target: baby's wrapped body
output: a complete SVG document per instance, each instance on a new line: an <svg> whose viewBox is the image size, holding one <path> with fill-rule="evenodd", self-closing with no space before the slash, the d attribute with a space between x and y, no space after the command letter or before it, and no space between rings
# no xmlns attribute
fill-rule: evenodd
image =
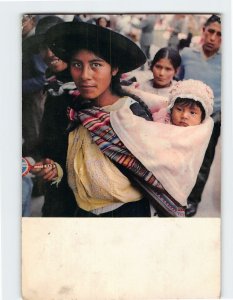
<svg viewBox="0 0 233 300"><path fill-rule="evenodd" d="M122 109L117 112L111 112L110 117L110 121L113 128L117 135L127 148L145 167L149 171L157 178L167 192L182 205L187 205L186 200L196 181L196 178L203 160L206 149L209 141L213 126L213 120L209 118L199 125L186 127L181 127L170 124L166 124L155 122L150 122L143 119L132 114L129 108L125 105Z"/></svg>
<svg viewBox="0 0 233 300"><path fill-rule="evenodd" d="M175 126L168 122L166 124L159 122L149 122L132 114L127 103L118 112L111 112L110 119L111 125L118 136L127 148L159 181L167 192L181 204L186 205L186 200L194 185L213 129L213 121L210 116L213 110L213 92L209 87L202 82L195 80L188 80L178 82L171 91L169 97L166 98L135 89L131 90L127 88L128 91L136 93L148 106L152 112L156 112L165 111L169 112L174 105L175 101L178 97L183 98L188 98L200 102L204 109L205 118L199 125L185 127Z"/></svg>

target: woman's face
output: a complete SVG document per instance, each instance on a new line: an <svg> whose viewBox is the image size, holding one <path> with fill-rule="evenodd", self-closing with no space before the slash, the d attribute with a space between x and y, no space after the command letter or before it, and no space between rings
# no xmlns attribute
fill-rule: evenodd
<svg viewBox="0 0 233 300"><path fill-rule="evenodd" d="M164 88L169 86L176 72L175 68L173 66L168 58L162 58L155 63L152 70L154 78L154 83L155 87L160 88Z"/></svg>
<svg viewBox="0 0 233 300"><path fill-rule="evenodd" d="M103 99L111 95L110 87L112 76L116 75L118 69L112 69L111 65L101 58L97 56L92 52L88 50L79 50L73 55L71 60L70 67L71 74L76 85L82 97L86 99L91 99L95 100L98 98L99 103Z"/></svg>

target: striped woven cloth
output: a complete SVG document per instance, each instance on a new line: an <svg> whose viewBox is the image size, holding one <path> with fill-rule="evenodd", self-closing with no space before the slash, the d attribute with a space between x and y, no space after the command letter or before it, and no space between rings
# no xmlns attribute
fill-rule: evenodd
<svg viewBox="0 0 233 300"><path fill-rule="evenodd" d="M120 140L112 128L110 122L110 114L102 109L97 107L87 109L83 109L77 112L77 117L85 128L89 131L93 140L97 145L102 152L111 160L129 170L138 177L142 179L146 182L151 186L155 188L155 192L156 198L160 205L167 211L168 215L173 216L184 217L184 207L182 206L176 201L166 192L161 184L152 173L145 168L129 151Z"/></svg>

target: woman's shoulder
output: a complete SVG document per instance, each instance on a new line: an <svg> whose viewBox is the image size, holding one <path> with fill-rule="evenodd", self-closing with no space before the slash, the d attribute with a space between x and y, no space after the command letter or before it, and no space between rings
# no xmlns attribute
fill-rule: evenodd
<svg viewBox="0 0 233 300"><path fill-rule="evenodd" d="M137 99L130 96L126 96L128 97L124 97L124 103L127 105L134 115L138 116L150 121L152 120L151 117L152 117L145 103L141 98L137 97Z"/></svg>
<svg viewBox="0 0 233 300"><path fill-rule="evenodd" d="M131 94L135 95L141 99L149 108L150 109L156 109L156 110L162 106L163 107L168 105L168 98L161 95L157 95L157 94L151 92L145 91L139 88L125 87L124 86L124 90L125 90Z"/></svg>
<svg viewBox="0 0 233 300"><path fill-rule="evenodd" d="M152 92L153 94L154 90L153 83L153 79L149 79L149 80L142 82L138 84L138 88L142 90L148 92Z"/></svg>
<svg viewBox="0 0 233 300"><path fill-rule="evenodd" d="M165 97L168 97L169 93L171 89L177 81L176 80L172 80L170 85L167 87L158 88L154 87L153 83L153 79L146 81L138 85L138 89L142 90L142 91L154 94Z"/></svg>

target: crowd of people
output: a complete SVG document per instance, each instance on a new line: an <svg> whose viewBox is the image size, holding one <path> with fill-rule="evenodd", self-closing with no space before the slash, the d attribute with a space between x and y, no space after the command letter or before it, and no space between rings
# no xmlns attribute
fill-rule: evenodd
<svg viewBox="0 0 233 300"><path fill-rule="evenodd" d="M42 211L42 217L191 217L196 214L215 154L215 148L220 135L221 121L221 18L217 15L146 15L24 15L22 21L22 156L35 167L23 177L23 201L22 216L31 216L30 205L32 195L38 193L44 196ZM136 69L140 75L134 76ZM142 75L150 73L149 77Z"/></svg>

